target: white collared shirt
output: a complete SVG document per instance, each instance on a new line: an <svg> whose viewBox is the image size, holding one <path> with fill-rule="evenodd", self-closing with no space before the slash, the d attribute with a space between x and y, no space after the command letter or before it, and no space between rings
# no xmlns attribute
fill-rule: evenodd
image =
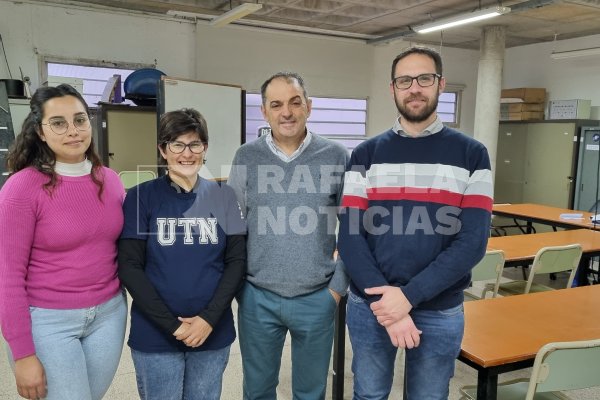
<svg viewBox="0 0 600 400"><path fill-rule="evenodd" d="M410 135L406 133L402 126L401 121L401 117L399 117L395 120L392 130L401 136L414 138L419 137L423 137L431 135L437 133L443 129L443 124L436 114L436 119L428 126L421 132L416 135Z"/></svg>
<svg viewBox="0 0 600 400"><path fill-rule="evenodd" d="M292 161L298 157L310 143L312 138L312 133L307 130L306 135L304 139L300 144L298 148L289 156L277 146L272 136L272 132L267 135L265 139L271 151L279 158L283 161L287 163Z"/></svg>

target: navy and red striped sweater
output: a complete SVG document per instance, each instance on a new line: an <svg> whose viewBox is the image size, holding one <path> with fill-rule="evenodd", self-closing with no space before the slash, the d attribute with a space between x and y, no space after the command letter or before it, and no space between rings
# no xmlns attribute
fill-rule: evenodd
<svg viewBox="0 0 600 400"><path fill-rule="evenodd" d="M340 217L338 248L352 282L351 287L354 293L371 300L364 292L365 288L387 285L400 287L414 308L440 310L456 306L463 301L463 289L469 285L471 269L485 253L490 226L493 188L489 157L486 148L476 140L445 126L439 133L415 138L401 136L390 130L364 142L354 150L346 172Z"/></svg>

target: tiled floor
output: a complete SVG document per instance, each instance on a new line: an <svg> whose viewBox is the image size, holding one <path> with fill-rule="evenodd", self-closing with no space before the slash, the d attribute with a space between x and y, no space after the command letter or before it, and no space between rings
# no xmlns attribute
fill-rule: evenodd
<svg viewBox="0 0 600 400"><path fill-rule="evenodd" d="M134 371L128 348L125 345L120 365L112 385L105 397L106 400L129 400L138 399L136 388ZM222 396L222 400L241 400L241 386L242 378L240 352L236 341L232 347L229 363L225 373ZM16 400L20 398L16 393L13 376L6 360L5 349L3 343L0 347L0 400ZM460 398L458 388L464 385L476 383L476 375L475 371L461 362L457 361L455 376L451 383L449 400L456 400ZM291 400L291 389L289 344L287 342L282 364L278 394L279 400ZM393 391L389 400L400 400L402 396L402 387L403 353L399 352L398 357L396 378ZM347 339L348 344L346 349L345 394L344 399L352 399L351 349ZM588 389L570 392L569 395L575 400L583 400L600 399L600 389ZM517 377L527 377L530 370L523 370L512 373L502 375L500 381L503 381ZM520 270L512 269L506 269L504 276L511 279L518 279L522 277ZM542 278L545 283L558 287L565 284L567 278L560 274L556 281L549 281ZM327 390L327 398L331 398L331 390L330 385ZM79 400L77 399L64 399L68 400Z"/></svg>

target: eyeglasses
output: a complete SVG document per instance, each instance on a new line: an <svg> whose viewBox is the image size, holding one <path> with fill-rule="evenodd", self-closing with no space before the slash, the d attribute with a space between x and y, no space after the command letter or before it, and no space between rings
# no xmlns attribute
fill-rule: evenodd
<svg viewBox="0 0 600 400"><path fill-rule="evenodd" d="M48 125L53 132L58 135L63 135L68 131L69 127L69 122L62 118L51 119L48 123L41 123L41 125ZM77 131L85 131L90 129L90 118L86 115L81 115L75 117L72 123Z"/></svg>
<svg viewBox="0 0 600 400"><path fill-rule="evenodd" d="M177 154L183 153L188 146L190 150L193 154L200 154L204 152L206 148L206 143L199 141L192 142L188 144L182 142L176 141L171 142L166 142L168 147L171 152Z"/></svg>
<svg viewBox="0 0 600 400"><path fill-rule="evenodd" d="M432 86L435 82L436 78L441 78L441 75L436 73L427 73L425 74L421 74L415 77L410 76L406 75L397 77L393 79L394 86L398 89L403 90L407 89L411 87L415 79L420 87L428 87Z"/></svg>

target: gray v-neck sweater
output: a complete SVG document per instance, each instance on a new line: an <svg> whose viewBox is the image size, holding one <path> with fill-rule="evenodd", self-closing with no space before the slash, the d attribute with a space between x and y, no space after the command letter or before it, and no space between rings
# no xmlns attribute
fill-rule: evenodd
<svg viewBox="0 0 600 400"><path fill-rule="evenodd" d="M349 157L347 150L337 143L314 134L311 141L298 157L289 162L285 162L275 155L268 146L264 137L241 146L235 155L228 183L235 191L243 213L247 217L248 233L247 240L248 262L247 280L257 286L289 298L310 293L326 286L340 294L345 293L349 282L341 260L334 261L333 256L336 245L337 212L343 185L343 173Z"/></svg>

